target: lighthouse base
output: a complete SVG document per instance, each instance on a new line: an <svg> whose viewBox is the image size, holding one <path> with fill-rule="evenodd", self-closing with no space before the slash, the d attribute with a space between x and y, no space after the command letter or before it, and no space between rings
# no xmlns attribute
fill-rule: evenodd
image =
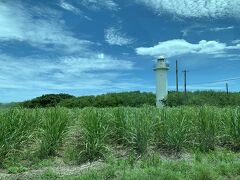
<svg viewBox="0 0 240 180"><path fill-rule="evenodd" d="M164 106L163 100L165 99L157 99L156 103L156 107L159 108L165 107Z"/></svg>

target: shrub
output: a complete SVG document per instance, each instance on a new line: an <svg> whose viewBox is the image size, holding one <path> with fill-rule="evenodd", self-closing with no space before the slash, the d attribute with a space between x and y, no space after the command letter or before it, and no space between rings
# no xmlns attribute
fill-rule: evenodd
<svg viewBox="0 0 240 180"><path fill-rule="evenodd" d="M40 107L38 108L51 107L55 107L62 101L66 99L70 99L74 98L74 96L66 94L46 94L48 95L44 95L33 99L29 101L24 101L26 102L21 103L22 106L28 108L35 108Z"/></svg>

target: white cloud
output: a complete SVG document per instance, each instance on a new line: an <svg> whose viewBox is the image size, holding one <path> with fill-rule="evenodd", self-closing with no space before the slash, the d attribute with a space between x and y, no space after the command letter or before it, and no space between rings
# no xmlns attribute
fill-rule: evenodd
<svg viewBox="0 0 240 180"><path fill-rule="evenodd" d="M186 27L182 30L181 30L183 37L189 36L188 35L193 33L196 34L200 34L208 30L209 28L207 30L206 26L196 23L198 24L194 24Z"/></svg>
<svg viewBox="0 0 240 180"><path fill-rule="evenodd" d="M91 20L93 19L88 16L83 14L83 12L78 8L69 3L64 0L60 0L59 6L64 9L64 10L69 11L77 15L82 15L82 18L83 16L86 20L91 21L93 21Z"/></svg>
<svg viewBox="0 0 240 180"><path fill-rule="evenodd" d="M220 27L214 27L210 28L204 25L199 24L196 24L189 26L185 28L182 30L181 30L183 37L185 37L191 33L191 34L195 33L193 34L199 34L209 32L207 31L217 32L229 30L231 30L235 28L234 26Z"/></svg>
<svg viewBox="0 0 240 180"><path fill-rule="evenodd" d="M189 30L187 29L183 29L181 32L184 37L188 35L189 34Z"/></svg>
<svg viewBox="0 0 240 180"><path fill-rule="evenodd" d="M89 41L75 38L72 33L65 28L65 24L61 21L58 13L53 10L46 11L46 9L35 8L31 9L27 9L23 4L19 3L14 4L9 2L0 2L0 25L1 23L0 32L0 42L11 41L27 42L27 43L38 48L43 48L48 50L55 49L70 52L74 52L82 50L86 50L86 47L92 43ZM52 11L56 14L52 15L50 11ZM49 45L54 46L50 49ZM38 18L34 18L37 14ZM47 20L46 15L49 15Z"/></svg>
<svg viewBox="0 0 240 180"><path fill-rule="evenodd" d="M52 59L47 58L31 57L18 58L6 55L0 55L0 73L0 88L15 89L22 89L35 90L42 89L49 90L53 89L64 90L68 90L83 89L87 91L89 90L93 90L109 88L114 86L115 81L120 80L120 76L124 76L124 71L127 71L133 69L133 63L129 61L116 59L110 56L106 55L99 57L96 55L89 55L88 57L72 56L61 57Z"/></svg>
<svg viewBox="0 0 240 180"><path fill-rule="evenodd" d="M239 18L240 16L240 1L238 0L136 0L136 1L144 4L151 8L155 11L160 14L165 13L169 13L178 16L182 17L199 18L215 18L234 17Z"/></svg>
<svg viewBox="0 0 240 180"><path fill-rule="evenodd" d="M105 41L107 42L111 45L119 45L119 46L131 44L133 43L133 39L126 36L125 34L121 33L120 29L114 27L110 27L110 28L105 29Z"/></svg>
<svg viewBox="0 0 240 180"><path fill-rule="evenodd" d="M238 39L231 42L234 44L240 44L240 39Z"/></svg>
<svg viewBox="0 0 240 180"><path fill-rule="evenodd" d="M227 27L219 27L211 28L210 31L218 32L219 31L229 30L234 29L234 26L229 26Z"/></svg>
<svg viewBox="0 0 240 180"><path fill-rule="evenodd" d="M22 1L14 4L8 1L4 2L0 2L0 42L3 46L12 43L18 42L23 44L27 43L35 48L53 51L59 55L50 58L46 57L49 52L33 56L28 56L28 49L23 49L27 51L20 57L14 56L15 52L9 52L4 55L0 48L0 91L10 97L15 97L22 100L27 97L31 98L38 94L51 92L69 92L76 91L81 94L88 92L92 93L110 91L121 89L129 90L142 84L130 78L126 83L122 78L129 77L129 71L133 69L134 63L127 60L115 58L106 54L97 52L92 49L95 44L89 41L77 38L72 32L68 30L63 21L60 13L52 9L46 9L46 7L29 7L26 9ZM68 4L62 4L63 8L70 11L75 10ZM5 89L11 89L11 96ZM21 92L25 97L17 96ZM29 94L24 93L26 90Z"/></svg>
<svg viewBox="0 0 240 180"><path fill-rule="evenodd" d="M76 14L80 14L81 13L80 9L79 9L75 7L71 4L66 2L65 0L61 0L59 4L60 6L61 7L66 10L69 11L70 11Z"/></svg>
<svg viewBox="0 0 240 180"><path fill-rule="evenodd" d="M226 54L228 50L233 50L240 49L240 44L238 44L234 46L228 46L224 43L222 43L215 41L209 41L203 40L198 43L199 44L194 44L190 43L183 39L173 39L175 40L163 41L165 42L160 42L156 45L152 47L140 47L136 49L137 54L142 55L156 56L163 55L167 57L171 57L179 55L190 54L199 54L218 55L222 55Z"/></svg>
<svg viewBox="0 0 240 180"><path fill-rule="evenodd" d="M82 0L82 2L81 3L86 7L90 9L97 10L99 10L103 8L106 9L115 11L119 9L119 7L117 3L113 0Z"/></svg>
<svg viewBox="0 0 240 180"><path fill-rule="evenodd" d="M67 71L76 73L79 72L98 71L103 70L101 71L112 70L129 70L133 68L133 63L129 61L123 60L119 60L114 58L110 56L105 55L102 53L97 55L91 56L91 55L87 57L71 57L61 58L61 60L60 60L63 68L66 68L66 66L68 70Z"/></svg>

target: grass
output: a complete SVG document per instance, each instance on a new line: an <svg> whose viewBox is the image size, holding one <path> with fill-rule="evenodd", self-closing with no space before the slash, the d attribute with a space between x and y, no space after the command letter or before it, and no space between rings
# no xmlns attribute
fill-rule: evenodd
<svg viewBox="0 0 240 180"><path fill-rule="evenodd" d="M151 178L150 173L170 179L176 177L179 179L186 177L183 173L184 169L178 172L171 171L171 166L174 166L174 162L169 161L170 165L167 168L167 162L152 159L152 163L156 163L156 168L159 166L164 169L159 172L152 167L142 169L150 162L146 162L141 158L154 152L156 153L179 154L187 152L198 151L202 153L216 152L220 149L225 149L229 151L236 152L240 150L240 107L233 107L219 108L215 107L179 107L158 109L150 106L146 106L141 108L130 108L126 107L112 108L98 108L68 109L59 107L42 109L20 109L16 108L3 111L0 112L0 165L5 168L10 166L13 172L23 171L21 167L28 167L44 159L55 157L63 158L67 162L76 163L80 164L88 161L94 161L100 159L107 161L109 154L115 154L115 156L128 156L128 164L123 171L119 170L118 166L109 173L115 174L119 171L129 177L134 178L141 173L142 177ZM226 169L233 168L228 161L219 162L219 169L213 171L208 164L209 158L205 164L202 156L196 157L196 161L194 166L187 164L187 162L183 162L183 167L176 166L176 168L189 168L196 173L200 173L195 176L204 179L219 178L219 171L228 173ZM135 166L139 158L144 162L139 168ZM94 172L89 172L88 176L94 176ZM192 173L192 179L194 179L194 173ZM135 177L134 173L138 173Z"/></svg>
<svg viewBox="0 0 240 180"><path fill-rule="evenodd" d="M186 159L182 158L176 159L171 159L154 154L143 157L139 159L135 159L134 163L130 162L133 160L125 159L116 159L108 160L104 166L96 169L90 170L78 175L65 176L61 179L79 179L83 180L98 179L114 179L137 180L155 179L164 180L183 180L187 179L196 180L205 180L228 179L240 179L240 169L239 154L237 155L233 153L225 151L217 151L219 152L199 153L193 153L191 159Z"/></svg>
<svg viewBox="0 0 240 180"><path fill-rule="evenodd" d="M235 150L240 150L240 119L239 121L240 117L240 110L238 109L231 111L230 120L229 133L232 140L231 144Z"/></svg>
<svg viewBox="0 0 240 180"><path fill-rule="evenodd" d="M193 126L191 125L192 121L188 119L187 119L186 115L187 113L183 110L185 109L178 109L177 111L173 112L172 113L172 109L164 109L160 111L160 113L159 117L157 120L155 126L155 142L158 146L160 148L165 148L172 151L176 151L178 152L187 147L190 147L193 142L194 141L190 142L193 135L192 136L193 131L191 131Z"/></svg>
<svg viewBox="0 0 240 180"><path fill-rule="evenodd" d="M67 129L67 125L69 121L68 111L66 109L50 108L52 109L47 109L45 110L40 123L39 132L40 142L39 153L39 157L41 158L45 158L51 156L55 156L57 152L57 150L61 144Z"/></svg>
<svg viewBox="0 0 240 180"><path fill-rule="evenodd" d="M144 180L148 179L165 180L183 180L187 179L192 180L205 180L228 179L234 179L236 180L240 178L240 160L239 162L240 154L238 153L233 153L232 151L218 150L219 151L201 152L197 151L189 154L183 154L178 157L174 156L170 157L157 154L156 153L145 155L140 158L131 154L126 158L117 158L111 155L105 160L105 163L99 166L89 169L74 171L70 166L66 167L66 172L59 171L57 168L52 167L48 167L37 173L30 174L24 176L25 178L34 179L51 179L76 180L80 179L82 180L101 179L99 180L107 179ZM21 179L21 175L17 174L12 176L13 177Z"/></svg>
<svg viewBox="0 0 240 180"><path fill-rule="evenodd" d="M77 142L78 146L77 147L77 151L79 151L79 160L80 162L97 160L98 159L103 158L107 150L107 140L110 133L108 132L110 131L109 126L107 122L106 115L105 113L94 108L89 108L91 109L85 109L80 115L78 121L79 119L78 130L80 135Z"/></svg>
<svg viewBox="0 0 240 180"><path fill-rule="evenodd" d="M37 116L37 111L33 110L34 111L29 111L25 109L11 109L11 110L4 112L0 113L0 125L1 123L0 130L0 166L3 166L3 162L8 158L17 154L21 153L21 150L26 147L32 142L33 132L36 126L38 126L38 123L36 119L38 115Z"/></svg>

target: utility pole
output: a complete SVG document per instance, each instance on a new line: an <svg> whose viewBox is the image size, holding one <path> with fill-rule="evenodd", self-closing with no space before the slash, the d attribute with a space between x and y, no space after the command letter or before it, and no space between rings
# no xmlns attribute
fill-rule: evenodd
<svg viewBox="0 0 240 180"><path fill-rule="evenodd" d="M188 71L186 69L183 71L184 75L184 93L186 97L187 94L187 73Z"/></svg>
<svg viewBox="0 0 240 180"><path fill-rule="evenodd" d="M177 94L179 91L178 82L179 84L178 80L179 82L178 73L178 60L176 60L176 90Z"/></svg>
<svg viewBox="0 0 240 180"><path fill-rule="evenodd" d="M226 91L228 95L229 93L229 87L227 82L226 84Z"/></svg>

